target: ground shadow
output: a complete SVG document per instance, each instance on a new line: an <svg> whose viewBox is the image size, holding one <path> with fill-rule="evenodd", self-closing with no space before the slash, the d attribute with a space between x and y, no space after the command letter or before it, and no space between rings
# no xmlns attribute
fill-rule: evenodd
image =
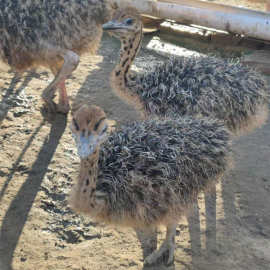
<svg viewBox="0 0 270 270"><path fill-rule="evenodd" d="M205 194L205 215L206 222L205 240L206 242L204 251L201 244L201 237L202 231L200 227L200 218L199 211L195 210L189 219L189 230L191 243L192 261L192 269L213 269L213 265L218 269L228 269L224 267L234 267L238 269L268 269L269 265L269 256L262 255L265 251L270 239L270 218L268 212L270 184L269 173L269 167L265 161L270 160L270 145L267 138L270 136L269 125L265 125L264 129L259 129L247 136L244 136L234 141L233 146L234 168L229 171L221 182L220 190L216 189L209 194Z"/></svg>
<svg viewBox="0 0 270 270"><path fill-rule="evenodd" d="M7 178L0 192L0 203L11 180L12 180L13 176L17 169L24 156L28 149L31 145L33 141L36 137L39 132L45 123L44 119L38 127L37 127L23 149L22 150L19 156L15 162L10 170L10 172L7 176Z"/></svg>
<svg viewBox="0 0 270 270"><path fill-rule="evenodd" d="M37 76L37 74L31 71L26 74L26 76L20 77L18 74L14 74L14 75L5 94L4 94L0 103L0 123L4 120L7 115L8 111L13 107L17 106L15 100L16 102L16 99L29 83L33 78ZM21 82L20 88L19 86L15 92L16 85L23 79L22 84Z"/></svg>
<svg viewBox="0 0 270 270"><path fill-rule="evenodd" d="M49 138L44 141L41 149L32 167L26 180L11 203L3 219L3 220L0 232L0 262L1 270L12 270L12 261L14 252L18 243L19 239L36 196L48 167L52 159L59 142L66 128L66 117L58 114L51 127ZM39 128L35 131L38 132Z"/></svg>
<svg viewBox="0 0 270 270"><path fill-rule="evenodd" d="M219 214L217 211L221 211L224 215L224 219L231 219L235 212L233 206L234 208L234 201L233 194L231 194L230 184L229 181L233 181L231 178L230 172L228 172L221 181L222 188L221 193L218 192L216 186L213 186L209 191L204 193L204 203L203 207L205 208L205 217L200 216L198 200L194 205L195 207L191 214L188 218L188 223L190 238L191 253L192 265L192 269L208 269L209 264L216 265L217 263L216 258L219 253L218 242L217 237L218 233L225 234L229 229L225 226L222 227L222 232L218 232L217 219L220 219ZM223 208L218 210L218 204L218 200L222 200L222 205L219 205ZM200 219L205 219L204 228L201 228L201 223ZM225 224L225 220L222 219L221 221L224 226ZM202 235L203 239L204 243L202 243ZM221 195L221 198L216 197Z"/></svg>

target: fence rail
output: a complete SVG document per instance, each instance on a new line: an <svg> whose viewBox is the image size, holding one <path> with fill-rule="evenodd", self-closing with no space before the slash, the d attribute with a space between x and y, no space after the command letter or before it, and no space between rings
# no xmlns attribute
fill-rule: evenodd
<svg viewBox="0 0 270 270"><path fill-rule="evenodd" d="M164 19L170 19L181 23L199 25L242 35L249 37L270 41L270 13L263 12L242 8L229 6L208 2L196 0L158 0L160 1L152 0L114 0L119 6L123 6L127 5L135 7L142 13Z"/></svg>

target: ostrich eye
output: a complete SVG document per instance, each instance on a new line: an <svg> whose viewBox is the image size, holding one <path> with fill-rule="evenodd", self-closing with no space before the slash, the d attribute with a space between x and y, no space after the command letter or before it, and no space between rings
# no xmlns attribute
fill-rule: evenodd
<svg viewBox="0 0 270 270"><path fill-rule="evenodd" d="M99 127L102 121L106 119L107 118L103 117L102 118L101 117L97 123L96 123L94 127L94 131L98 131L97 130Z"/></svg>
<svg viewBox="0 0 270 270"><path fill-rule="evenodd" d="M127 18L125 22L127 25L131 25L133 23L133 19L129 18Z"/></svg>
<svg viewBox="0 0 270 270"><path fill-rule="evenodd" d="M103 134L107 131L108 127L108 125L105 125L105 126L101 132L101 134Z"/></svg>

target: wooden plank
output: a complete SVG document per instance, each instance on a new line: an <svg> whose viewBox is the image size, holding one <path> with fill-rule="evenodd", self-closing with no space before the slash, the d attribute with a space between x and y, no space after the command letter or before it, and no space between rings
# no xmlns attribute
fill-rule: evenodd
<svg viewBox="0 0 270 270"><path fill-rule="evenodd" d="M142 13L165 19L170 19L182 23L199 25L226 31L230 33L235 33L259 39L270 41L270 14L263 12L255 11L247 9L206 2L195 0L181 0L181 4L167 2L140 0L133 1L129 0L115 0L119 7L128 6L132 6L138 9Z"/></svg>

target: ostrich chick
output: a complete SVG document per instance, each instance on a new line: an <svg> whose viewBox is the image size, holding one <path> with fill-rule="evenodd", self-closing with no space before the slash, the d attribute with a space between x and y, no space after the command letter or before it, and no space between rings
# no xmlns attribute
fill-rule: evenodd
<svg viewBox="0 0 270 270"><path fill-rule="evenodd" d="M199 119L184 118L176 120L168 119L155 119L135 122L124 126L108 135L106 133L108 126L104 111L98 107L84 105L74 112L71 127L81 161L79 177L74 186L70 198L70 206L77 212L85 213L97 221L122 226L129 226L140 232L144 231L146 236L150 228L154 229L161 225L167 226L167 236L160 248L156 250L145 259L145 264L152 264L160 260L164 254L169 254L166 263L172 263L174 255L174 240L177 224L181 216L187 213L188 209L196 199L199 192L204 191L212 184L216 183L228 168L230 163L230 135L221 121L203 118Z"/></svg>
<svg viewBox="0 0 270 270"><path fill-rule="evenodd" d="M165 116L176 117L187 115L213 117L222 120L229 129L235 134L242 133L253 129L260 126L266 121L268 113L268 102L269 96L265 81L262 76L252 69L241 64L228 60L219 59L212 57L183 57L173 58L166 62L139 76L132 80L129 75L130 68L133 61L140 48L142 37L142 24L140 16L137 11L131 8L119 10L115 14L113 20L103 25L103 29L106 30L121 41L121 47L120 60L112 73L111 80L112 87L118 95L129 102L142 112L144 117L153 114L163 117Z"/></svg>
<svg viewBox="0 0 270 270"><path fill-rule="evenodd" d="M50 112L57 112L67 113L69 110L69 103L65 85L65 80L76 68L79 62L79 57L82 53L87 52L94 54L98 47L102 33L102 24L106 21L110 19L110 14L111 8L106 0L48 0L44 1L40 0L0 0L0 60L8 65L17 72L22 72L28 69L40 66L48 67L56 77L54 79L44 91L42 96ZM59 103L57 107L53 100L57 88L59 89Z"/></svg>

